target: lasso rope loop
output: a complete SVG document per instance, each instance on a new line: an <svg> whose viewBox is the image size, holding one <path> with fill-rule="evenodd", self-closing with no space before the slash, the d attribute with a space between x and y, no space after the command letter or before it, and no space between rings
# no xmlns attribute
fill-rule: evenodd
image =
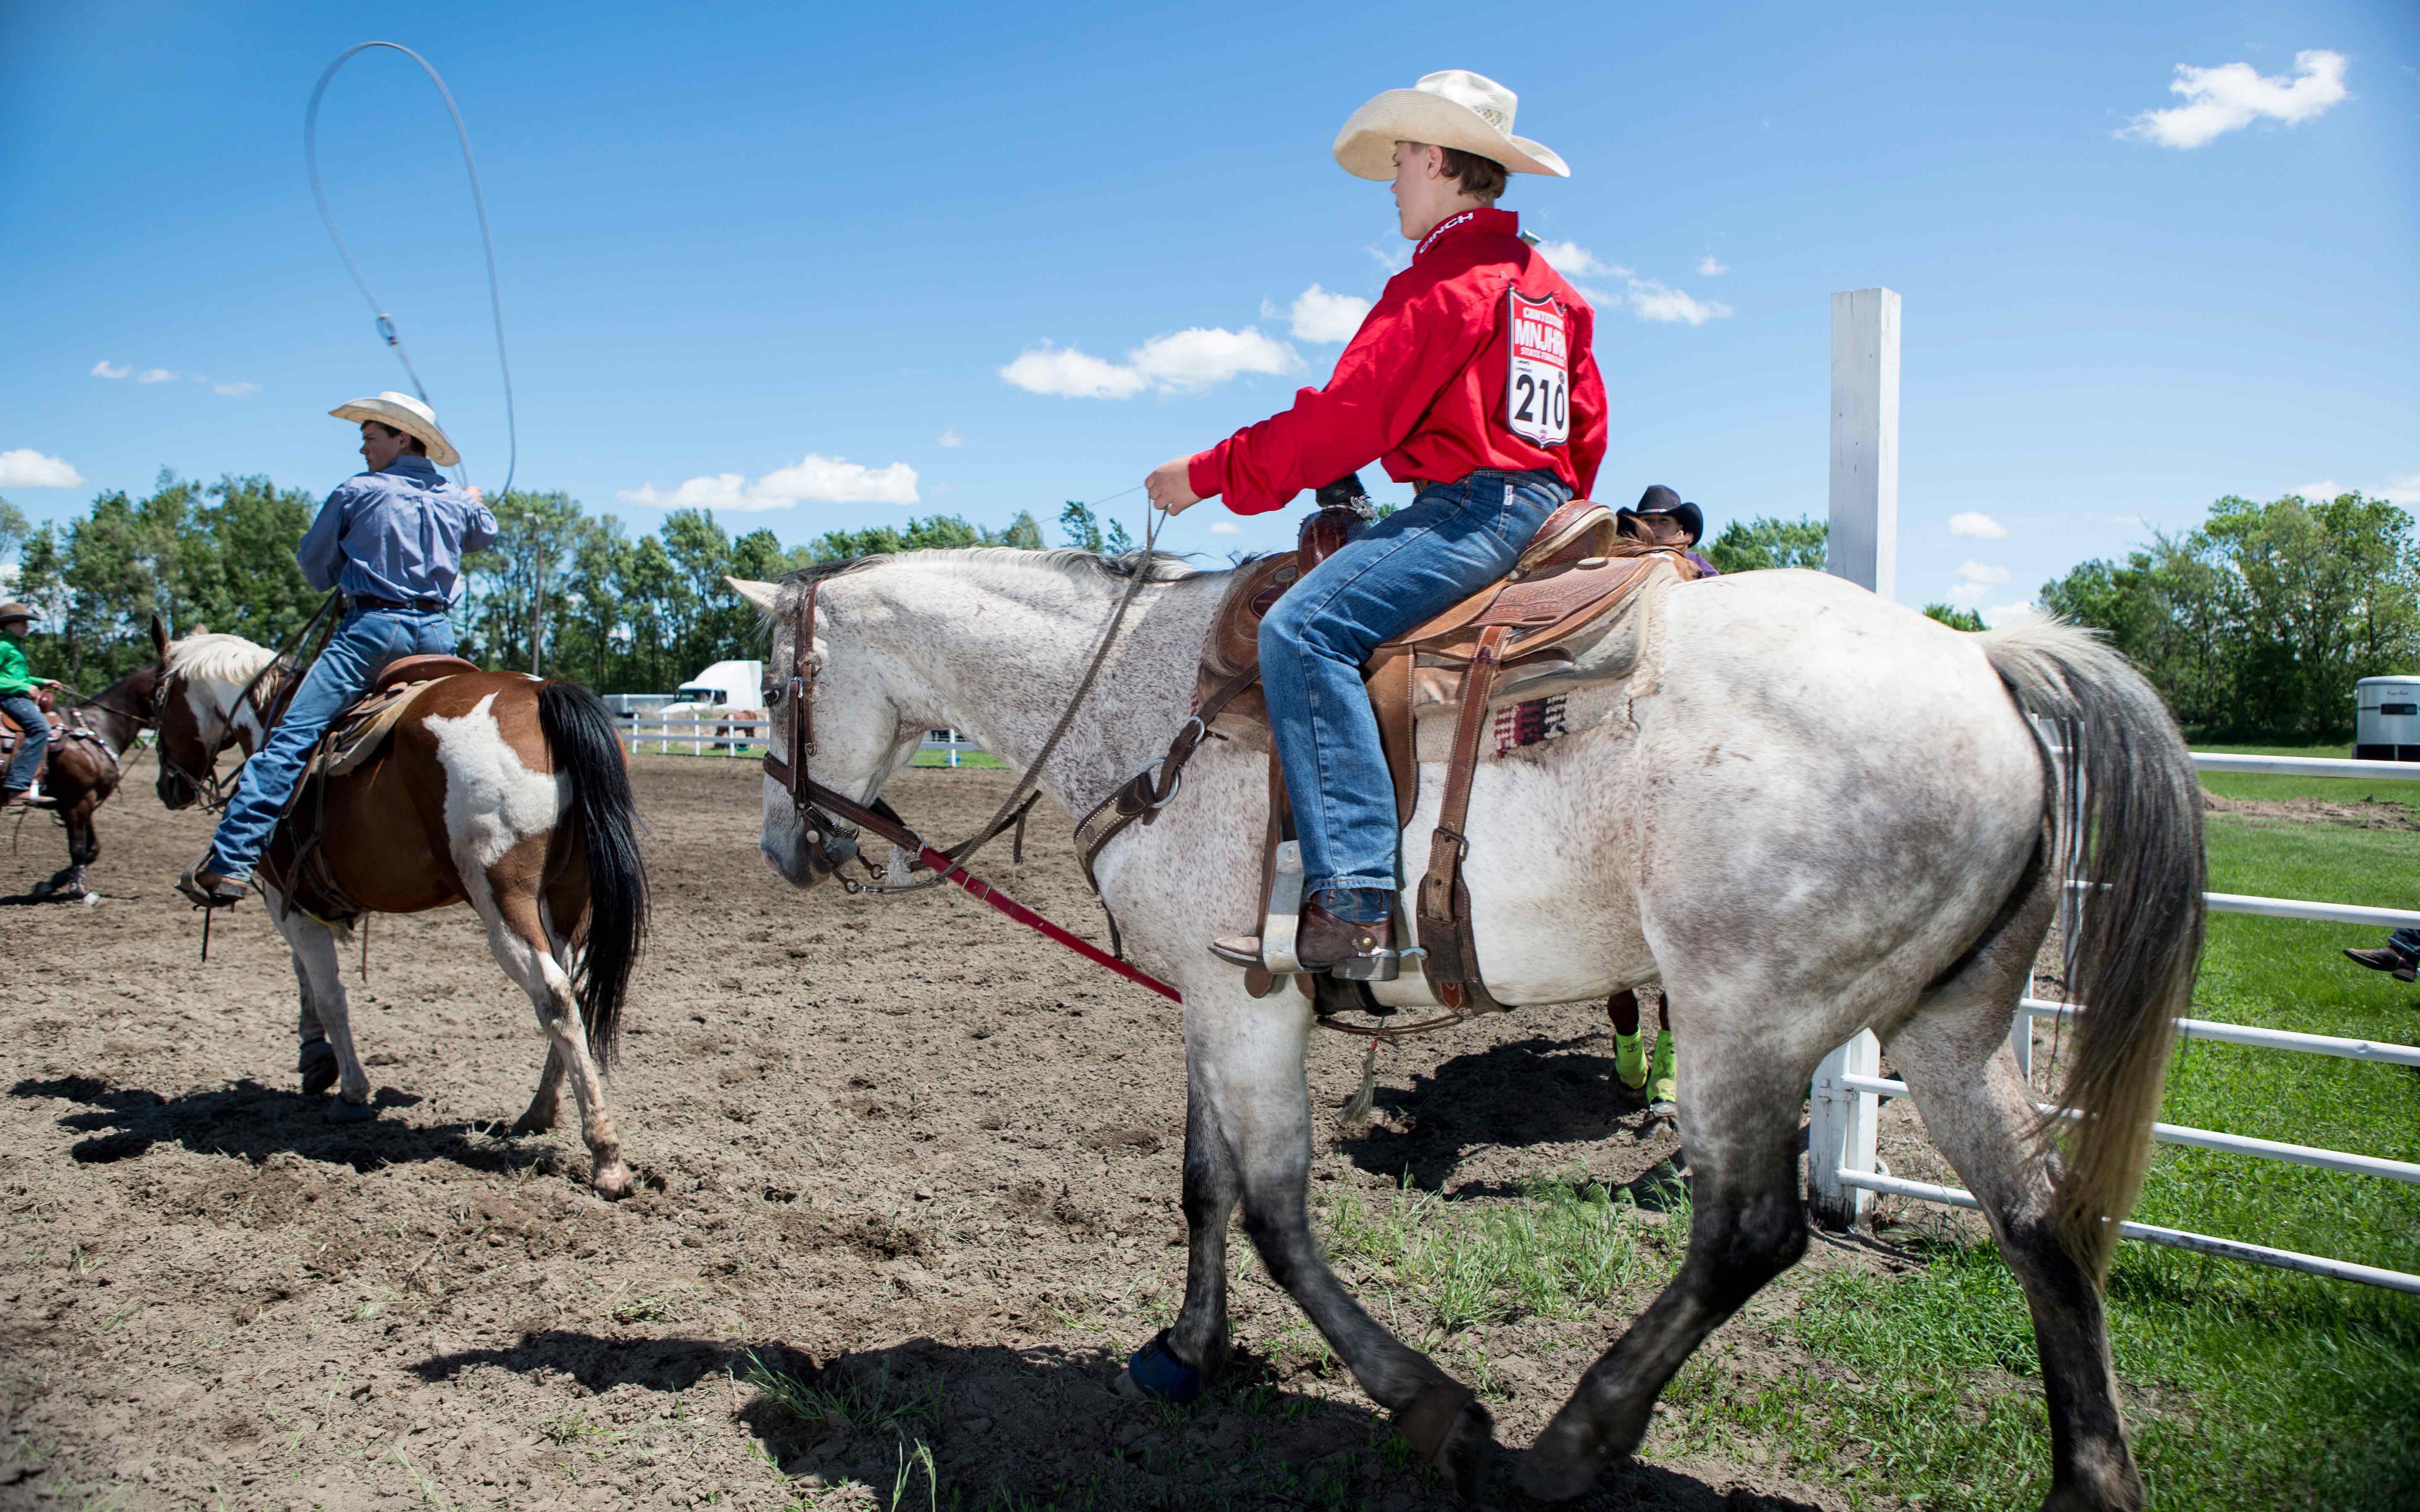
<svg viewBox="0 0 2420 1512"><path fill-rule="evenodd" d="M517 422L502 317L500 290L489 224L467 128L453 96L437 69L416 51L393 41L370 40L349 47L329 65L313 90L306 112L304 149L311 186L323 224L356 285L375 317L377 331L400 362L417 395L425 405L432 403L390 316L380 306L339 231L326 194L317 158L316 136L318 110L329 84L345 63L362 52L380 47L400 53L420 66L438 89L454 125L464 161L478 222L490 296L491 314L506 411L509 447L507 477L499 496L509 493L517 471L518 451ZM467 480L467 466L457 469L462 482Z"/></svg>

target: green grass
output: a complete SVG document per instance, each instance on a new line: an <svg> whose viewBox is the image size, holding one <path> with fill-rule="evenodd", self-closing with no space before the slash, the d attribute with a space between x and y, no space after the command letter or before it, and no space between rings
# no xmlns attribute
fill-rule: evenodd
<svg viewBox="0 0 2420 1512"><path fill-rule="evenodd" d="M1005 769L1006 764L989 753L979 751L959 752L960 768L993 769ZM911 765L918 767L946 767L948 764L948 752L938 750L920 750L911 761Z"/></svg>

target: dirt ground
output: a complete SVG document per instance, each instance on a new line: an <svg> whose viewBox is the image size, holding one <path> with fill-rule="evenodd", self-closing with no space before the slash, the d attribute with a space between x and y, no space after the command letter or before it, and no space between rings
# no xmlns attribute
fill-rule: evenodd
<svg viewBox="0 0 2420 1512"><path fill-rule="evenodd" d="M757 775L737 761L639 759L658 913L612 1094L641 1194L615 1206L590 1196L577 1130L511 1137L544 1056L524 999L501 977L468 910L375 920L354 1020L381 1117L339 1126L296 1090L288 956L256 905L218 919L209 964L196 961L201 925L167 885L207 839L208 818L159 810L144 769L101 817L100 903L0 912L12 960L0 1009L0 1507L626 1508L887 1504L917 1442L933 1460L907 1471L905 1505L1450 1505L1251 1260L1238 1260L1235 1371L1185 1411L1127 1403L1109 1390L1121 1361L1171 1317L1184 1276L1179 1190L1185 1081L1175 1011L949 890L893 901L793 892L757 859ZM1435 1035L1384 1058L1376 1122L1350 1133L1332 1122L1359 1079L1357 1047L1318 1035L1309 1071L1323 1120L1313 1196L1402 1181L1478 1204L1573 1166L1646 1195L1677 1147L1617 1086L1600 1009L1532 1009ZM1461 1335L1449 1365L1477 1361L1505 1443L1525 1444L1649 1290L1579 1319L1529 1319ZM1609 1473L1587 1505L1682 1508L1838 1505L1837 1499L1739 1463L1659 1455L1660 1427L1644 1460ZM889 795L930 830L956 833L990 810L1007 773L916 771ZM1097 927L1060 825L1039 825L1016 892L1063 921ZM0 872L0 892L22 892L58 864L59 837L37 817ZM1746 1382L1761 1365L1752 1319L1795 1304L1785 1284L1708 1347ZM1945 1174L1894 1105L1885 1147L1901 1175ZM1899 1264L1873 1242L1818 1239L1810 1266ZM757 1363L815 1391L803 1418L749 1382Z"/></svg>

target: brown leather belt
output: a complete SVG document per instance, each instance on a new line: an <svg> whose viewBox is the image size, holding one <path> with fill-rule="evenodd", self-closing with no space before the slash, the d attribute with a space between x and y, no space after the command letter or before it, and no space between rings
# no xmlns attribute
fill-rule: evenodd
<svg viewBox="0 0 2420 1512"><path fill-rule="evenodd" d="M404 611L432 613L445 612L451 607L443 600L427 597L407 601L401 601L366 594L352 594L349 600L353 608L391 611Z"/></svg>

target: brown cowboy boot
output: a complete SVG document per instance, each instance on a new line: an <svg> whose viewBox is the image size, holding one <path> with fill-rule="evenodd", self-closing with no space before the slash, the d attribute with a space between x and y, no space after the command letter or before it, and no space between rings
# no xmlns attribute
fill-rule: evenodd
<svg viewBox="0 0 2420 1512"><path fill-rule="evenodd" d="M209 857L207 853L180 874L175 886L196 908L217 908L232 906L242 900L248 890L245 884L235 882L202 870Z"/></svg>
<svg viewBox="0 0 2420 1512"><path fill-rule="evenodd" d="M1398 974L1400 954L1392 948L1392 919L1360 922L1339 919L1313 900L1304 906L1294 952L1305 975L1327 972L1352 980L1393 980ZM1232 964L1252 969L1265 969L1259 935L1218 938L1210 947L1213 954Z"/></svg>
<svg viewBox="0 0 2420 1512"><path fill-rule="evenodd" d="M2390 945L2373 949L2346 949L2343 952L2350 959L2372 969L2390 972L2397 980L2412 982L2420 979L2420 964L2411 955Z"/></svg>

